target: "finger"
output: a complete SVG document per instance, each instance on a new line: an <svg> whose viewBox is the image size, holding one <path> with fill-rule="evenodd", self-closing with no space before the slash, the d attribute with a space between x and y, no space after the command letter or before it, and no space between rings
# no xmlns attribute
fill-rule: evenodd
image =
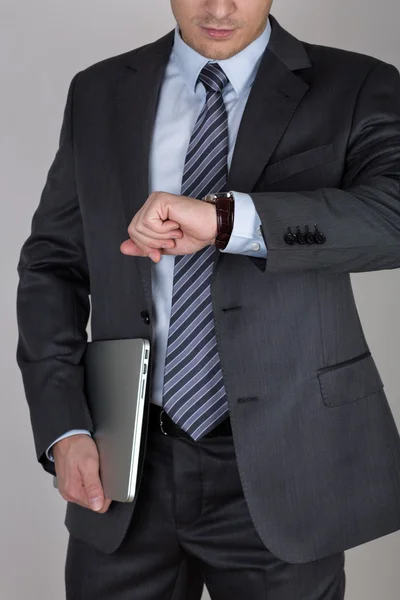
<svg viewBox="0 0 400 600"><path fill-rule="evenodd" d="M82 483L81 492L77 491L74 493L69 495L63 494L62 495L63 498L67 501L78 505L87 509L91 507L89 507L86 495L84 488Z"/></svg>
<svg viewBox="0 0 400 600"><path fill-rule="evenodd" d="M173 248L162 249L162 254L173 256L177 256L181 255L192 254L202 249L193 245L188 243L185 238L181 240L176 240Z"/></svg>
<svg viewBox="0 0 400 600"><path fill-rule="evenodd" d="M150 252L149 257L153 262L157 263L161 260L162 252L158 250L152 250L154 251Z"/></svg>
<svg viewBox="0 0 400 600"><path fill-rule="evenodd" d="M103 508L105 498L99 474L99 458L90 456L79 466L83 481L84 488L88 503L89 508L97 512Z"/></svg>
<svg viewBox="0 0 400 600"><path fill-rule="evenodd" d="M150 246L136 239L135 242L128 240L121 245L121 251L125 254L135 256L148 256L156 251L160 251L163 249L173 249L175 246L175 240L162 240L158 242L150 242Z"/></svg>
<svg viewBox="0 0 400 600"><path fill-rule="evenodd" d="M120 249L123 254L131 256L149 257L154 262L158 263L161 259L162 253L165 250L159 250L155 249L147 248L147 251L143 251L139 249L139 247L130 240L128 240L122 244Z"/></svg>
<svg viewBox="0 0 400 600"><path fill-rule="evenodd" d="M77 467L69 471L69 474L64 478L57 474L58 478L58 486L59 492L63 499L69 502L77 504L85 508L88 508L88 502L84 487L82 476Z"/></svg>
<svg viewBox="0 0 400 600"><path fill-rule="evenodd" d="M112 500L108 499L105 499L105 501L103 505L103 508L96 512L100 513L98 514L103 514L107 512L111 504Z"/></svg>
<svg viewBox="0 0 400 600"><path fill-rule="evenodd" d="M164 248L173 248L175 245L175 240L168 239L164 240L157 239L139 236L135 238L134 243L145 253L148 255L151 251L156 250L160 250Z"/></svg>
<svg viewBox="0 0 400 600"><path fill-rule="evenodd" d="M166 240L179 238L183 236L183 232L181 231L180 227L177 223L168 221L169 222L164 222L158 221L153 224L149 225L145 220L135 226L134 230L130 231L128 228L128 233L134 237L138 233L143 235L152 239L162 239ZM168 223L173 223L173 226L169 226L163 227Z"/></svg>
<svg viewBox="0 0 400 600"><path fill-rule="evenodd" d="M158 234L166 234L174 232L180 232L180 225L176 222L171 220L167 220L163 221L162 219L158 218L153 218L149 219L144 217L141 223L142 226L147 230L154 232Z"/></svg>
<svg viewBox="0 0 400 600"><path fill-rule="evenodd" d="M136 229L133 233L133 231L128 232L131 240L146 256L153 249L159 249L165 247L174 247L175 239L165 237L150 237L142 233Z"/></svg>
<svg viewBox="0 0 400 600"><path fill-rule="evenodd" d="M121 244L120 249L123 254L133 256L147 256L147 254L142 251L132 240L127 240Z"/></svg>

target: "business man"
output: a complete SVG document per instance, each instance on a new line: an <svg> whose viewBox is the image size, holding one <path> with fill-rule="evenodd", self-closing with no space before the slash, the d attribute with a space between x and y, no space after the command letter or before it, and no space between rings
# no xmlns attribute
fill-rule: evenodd
<svg viewBox="0 0 400 600"><path fill-rule="evenodd" d="M300 42L269 16L272 0L171 0L177 29L154 43L94 65L75 76L70 87L58 150L19 263L18 319L20 332L18 356L30 409L38 459L47 472L58 475L60 493L68 501L66 524L70 534L66 568L67 600L178 600L199 598L204 581L213 599L340 600L345 594L344 550L400 529L400 439L381 381L358 319L349 273L400 267L400 76L395 67L368 56ZM82 387L82 362L91 294L93 339L147 338L152 340L147 442L139 491L134 503L110 502L103 494L92 424Z"/></svg>

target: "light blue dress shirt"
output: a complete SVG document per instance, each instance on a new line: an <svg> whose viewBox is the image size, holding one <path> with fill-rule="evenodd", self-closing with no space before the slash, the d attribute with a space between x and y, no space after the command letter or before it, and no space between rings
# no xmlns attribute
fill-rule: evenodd
<svg viewBox="0 0 400 600"><path fill-rule="evenodd" d="M175 31L175 40L161 89L155 124L150 157L150 192L161 191L180 195L182 178L187 150L192 132L206 98L206 91L202 83L198 82L199 73L210 60L198 53L184 42L177 27ZM241 52L226 60L217 61L230 80L223 93L228 119L229 150L228 162L230 166L243 113L264 52L270 39L271 26L269 20L267 26L261 35ZM159 263L152 263L153 331L152 350L154 362L152 388L152 401L161 406L166 352L171 309L174 266L175 256L163 255ZM267 252L260 228L261 223L250 195L235 192L235 210L234 227L229 243L223 252L266 258ZM71 430L58 438L52 445L66 437L77 434L91 434L86 430ZM50 446L46 453L48 459L53 460Z"/></svg>

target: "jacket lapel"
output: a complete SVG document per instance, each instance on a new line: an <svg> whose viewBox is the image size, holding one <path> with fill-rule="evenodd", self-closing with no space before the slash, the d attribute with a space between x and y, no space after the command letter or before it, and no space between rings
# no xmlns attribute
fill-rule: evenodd
<svg viewBox="0 0 400 600"><path fill-rule="evenodd" d="M312 67L302 43L285 31L271 15L270 17L272 28L271 38L263 57L246 106L239 130L229 176L228 189L248 193L252 191L258 179L271 157L299 104L309 89L309 85L294 73L295 70Z"/></svg>
<svg viewBox="0 0 400 600"><path fill-rule="evenodd" d="M174 33L171 32L153 44L142 49L128 54L128 60L116 89L116 98L118 114L118 146L121 186L121 192L123 199L127 229L136 213L149 197L149 163L151 144L159 94L165 71L173 45ZM151 259L134 259L141 276L148 305L148 310L152 310L151 277Z"/></svg>
<svg viewBox="0 0 400 600"><path fill-rule="evenodd" d="M274 17L270 15L272 29L270 41L264 54L241 121L230 170L227 189L235 191L248 193L252 192L260 176L285 132L292 117L309 88L308 84L293 72L310 68L311 64L303 44L281 27ZM266 268L266 260L249 256L252 263L263 272ZM216 264L222 259L224 253L218 253Z"/></svg>

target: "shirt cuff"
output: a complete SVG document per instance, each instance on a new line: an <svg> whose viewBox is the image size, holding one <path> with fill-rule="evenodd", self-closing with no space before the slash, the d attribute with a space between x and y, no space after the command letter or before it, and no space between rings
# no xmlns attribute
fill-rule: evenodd
<svg viewBox="0 0 400 600"><path fill-rule="evenodd" d="M267 248L263 238L261 220L258 215L252 198L247 194L233 192L235 199L235 213L233 230L227 247L220 252L238 254L260 258L267 258Z"/></svg>
<svg viewBox="0 0 400 600"><path fill-rule="evenodd" d="M92 436L90 432L86 430L71 430L69 431L58 438L50 445L46 452L46 456L50 461L54 462L53 454L51 448L58 442L68 437L79 434L86 434L90 436Z"/></svg>

